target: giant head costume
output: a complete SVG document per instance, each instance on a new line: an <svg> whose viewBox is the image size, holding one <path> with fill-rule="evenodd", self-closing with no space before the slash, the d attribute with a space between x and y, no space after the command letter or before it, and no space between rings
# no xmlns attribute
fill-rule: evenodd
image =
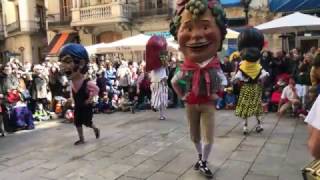
<svg viewBox="0 0 320 180"><path fill-rule="evenodd" d="M185 58L193 62L200 63L209 59L215 56L220 49L221 51L222 43L227 32L226 27L226 17L224 12L218 0L177 0L177 10L173 19L170 25L170 32L175 38L178 42L180 46L180 51L184 54Z"/></svg>
<svg viewBox="0 0 320 180"><path fill-rule="evenodd" d="M239 49L242 61L239 68L242 72L248 76L253 79L255 79L260 76L259 75L262 69L262 67L258 61L260 59L261 55L261 50L263 49L264 43L264 37L262 33L258 30L254 28L248 28L241 32L238 38L238 49Z"/></svg>
<svg viewBox="0 0 320 180"><path fill-rule="evenodd" d="M85 48L81 45L80 44L70 43L71 44L67 44L61 48L59 55L60 63L61 61L61 67L62 73L63 71L70 80L74 74L77 73L85 74L88 70L89 57L87 52Z"/></svg>
<svg viewBox="0 0 320 180"><path fill-rule="evenodd" d="M152 70L160 68L161 66L165 66L166 62L168 59L167 47L167 43L165 38L160 36L152 36L148 41L146 47L146 71L148 72Z"/></svg>

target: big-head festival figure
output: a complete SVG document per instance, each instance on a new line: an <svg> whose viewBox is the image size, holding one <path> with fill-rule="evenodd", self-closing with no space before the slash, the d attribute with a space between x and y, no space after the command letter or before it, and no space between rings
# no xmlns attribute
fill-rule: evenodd
<svg viewBox="0 0 320 180"><path fill-rule="evenodd" d="M99 138L100 134L100 130L94 125L92 121L93 115L93 97L98 95L99 89L95 84L95 83L85 78L85 74L87 73L88 69L89 57L87 52L83 46L79 44L70 43L62 47L60 51L59 57L61 64L61 69L66 75L71 82L72 95L75 105L74 110L74 123L78 132L79 140L73 144L76 145L84 144L84 137L83 130L82 126L84 125L93 129L96 138Z"/></svg>
<svg viewBox="0 0 320 180"><path fill-rule="evenodd" d="M168 102L168 89L167 82L168 76L166 70L167 62L168 60L167 43L165 38L160 36L152 36L147 43L146 48L146 72L150 72L151 83L151 90L152 94L151 99L151 106L154 111L160 110L160 120L165 120L166 118L164 114L164 111L167 106Z"/></svg>
<svg viewBox="0 0 320 180"><path fill-rule="evenodd" d="M214 113L215 109L214 102L217 98L216 92L221 88L221 70L219 61L216 53L221 50L222 44L226 34L226 17L223 9L218 1L214 0L177 0L177 10L174 18L170 25L170 31L179 43L180 49L184 56L184 62L181 66L181 71L174 76L171 82L178 96L186 101L186 113L189 124L191 139L195 145L199 158L193 168L211 179L213 175L207 165L207 161L210 153L214 138L214 126L215 122ZM179 87L178 80L185 80L186 84L185 90Z"/></svg>

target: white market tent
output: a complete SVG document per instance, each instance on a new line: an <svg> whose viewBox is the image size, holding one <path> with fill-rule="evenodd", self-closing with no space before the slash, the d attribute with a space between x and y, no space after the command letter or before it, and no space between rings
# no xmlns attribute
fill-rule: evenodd
<svg viewBox="0 0 320 180"><path fill-rule="evenodd" d="M310 15L305 14L298 12L291 14L271 21L257 26L255 27L260 30L264 33L270 33L268 34L277 33L285 33L294 32L296 33L301 31L316 30L320 30L320 18Z"/></svg>
<svg viewBox="0 0 320 180"><path fill-rule="evenodd" d="M95 44L90 46L86 46L85 48L87 51L89 55L89 56L93 55L97 53L97 48L102 47L106 45L106 43L98 43L100 44Z"/></svg>
<svg viewBox="0 0 320 180"><path fill-rule="evenodd" d="M116 41L111 43L105 44L102 46L98 46L96 49L96 53L100 54L112 52L124 52L141 51L145 51L146 45L151 36L146 35L142 34L138 34L138 35L130 37ZM172 41L168 41L168 49L171 50L178 50L178 44Z"/></svg>
<svg viewBox="0 0 320 180"><path fill-rule="evenodd" d="M145 51L146 45L151 36L146 35L142 34L139 34L134 36L126 38L110 43L102 43L86 47L89 53L90 54L94 54L113 53L122 52L120 53L126 52L141 51ZM175 42L173 38L168 38L167 41L168 45L168 49L171 51L178 51L179 46L176 41ZM228 32L226 38L229 39L235 39L238 37L239 33L228 28Z"/></svg>

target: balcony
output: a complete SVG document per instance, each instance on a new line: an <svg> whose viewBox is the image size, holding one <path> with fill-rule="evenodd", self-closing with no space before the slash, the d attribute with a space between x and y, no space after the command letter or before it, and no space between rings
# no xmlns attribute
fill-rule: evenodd
<svg viewBox="0 0 320 180"><path fill-rule="evenodd" d="M14 21L16 22L11 23L7 25L6 24L6 29L8 34L11 33L17 32L20 31L20 22L18 21Z"/></svg>
<svg viewBox="0 0 320 180"><path fill-rule="evenodd" d="M129 4L116 3L112 3L110 4L104 4L73 9L72 10L72 19L71 26L92 26L97 25L114 23L123 22L129 22L131 18L131 8L130 10L131 5Z"/></svg>
<svg viewBox="0 0 320 180"><path fill-rule="evenodd" d="M60 27L68 26L69 27L71 23L71 18L69 19L60 20L48 22L48 24L49 28Z"/></svg>
<svg viewBox="0 0 320 180"><path fill-rule="evenodd" d="M166 8L161 8L147 9L137 12L133 13L133 18L144 17L161 16L172 16L174 12L174 9L169 7L164 7Z"/></svg>
<svg viewBox="0 0 320 180"><path fill-rule="evenodd" d="M45 32L45 30L44 26L40 26L40 25L39 21L33 21L29 20L31 21L17 21L10 24L6 25L6 30L9 35L13 33L34 33Z"/></svg>

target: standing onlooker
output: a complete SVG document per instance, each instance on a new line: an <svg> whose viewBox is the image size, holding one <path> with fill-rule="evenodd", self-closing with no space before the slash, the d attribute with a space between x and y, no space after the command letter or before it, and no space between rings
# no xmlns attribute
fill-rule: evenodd
<svg viewBox="0 0 320 180"><path fill-rule="evenodd" d="M111 62L107 63L107 69L106 67L105 77L107 80L109 84L110 85L114 83L116 79L117 72L115 68L113 66Z"/></svg>
<svg viewBox="0 0 320 180"><path fill-rule="evenodd" d="M225 56L223 60L223 64L221 64L221 68L226 75L228 79L231 78L231 73L234 72L234 65L232 61L229 61L229 57L227 56Z"/></svg>
<svg viewBox="0 0 320 180"><path fill-rule="evenodd" d="M177 59L174 57L172 57L171 61L168 68L169 73L168 76L168 86L171 90L172 94L171 105L168 107L173 107L173 108L177 107L178 103L178 97L176 93L173 89L171 82L171 81L173 77L176 72L177 68Z"/></svg>
<svg viewBox="0 0 320 180"><path fill-rule="evenodd" d="M123 93L128 92L130 83L131 81L131 72L128 66L128 63L126 61L122 61L121 65L120 66L117 71L117 75L119 82L119 86L120 90L124 91L123 92Z"/></svg>

